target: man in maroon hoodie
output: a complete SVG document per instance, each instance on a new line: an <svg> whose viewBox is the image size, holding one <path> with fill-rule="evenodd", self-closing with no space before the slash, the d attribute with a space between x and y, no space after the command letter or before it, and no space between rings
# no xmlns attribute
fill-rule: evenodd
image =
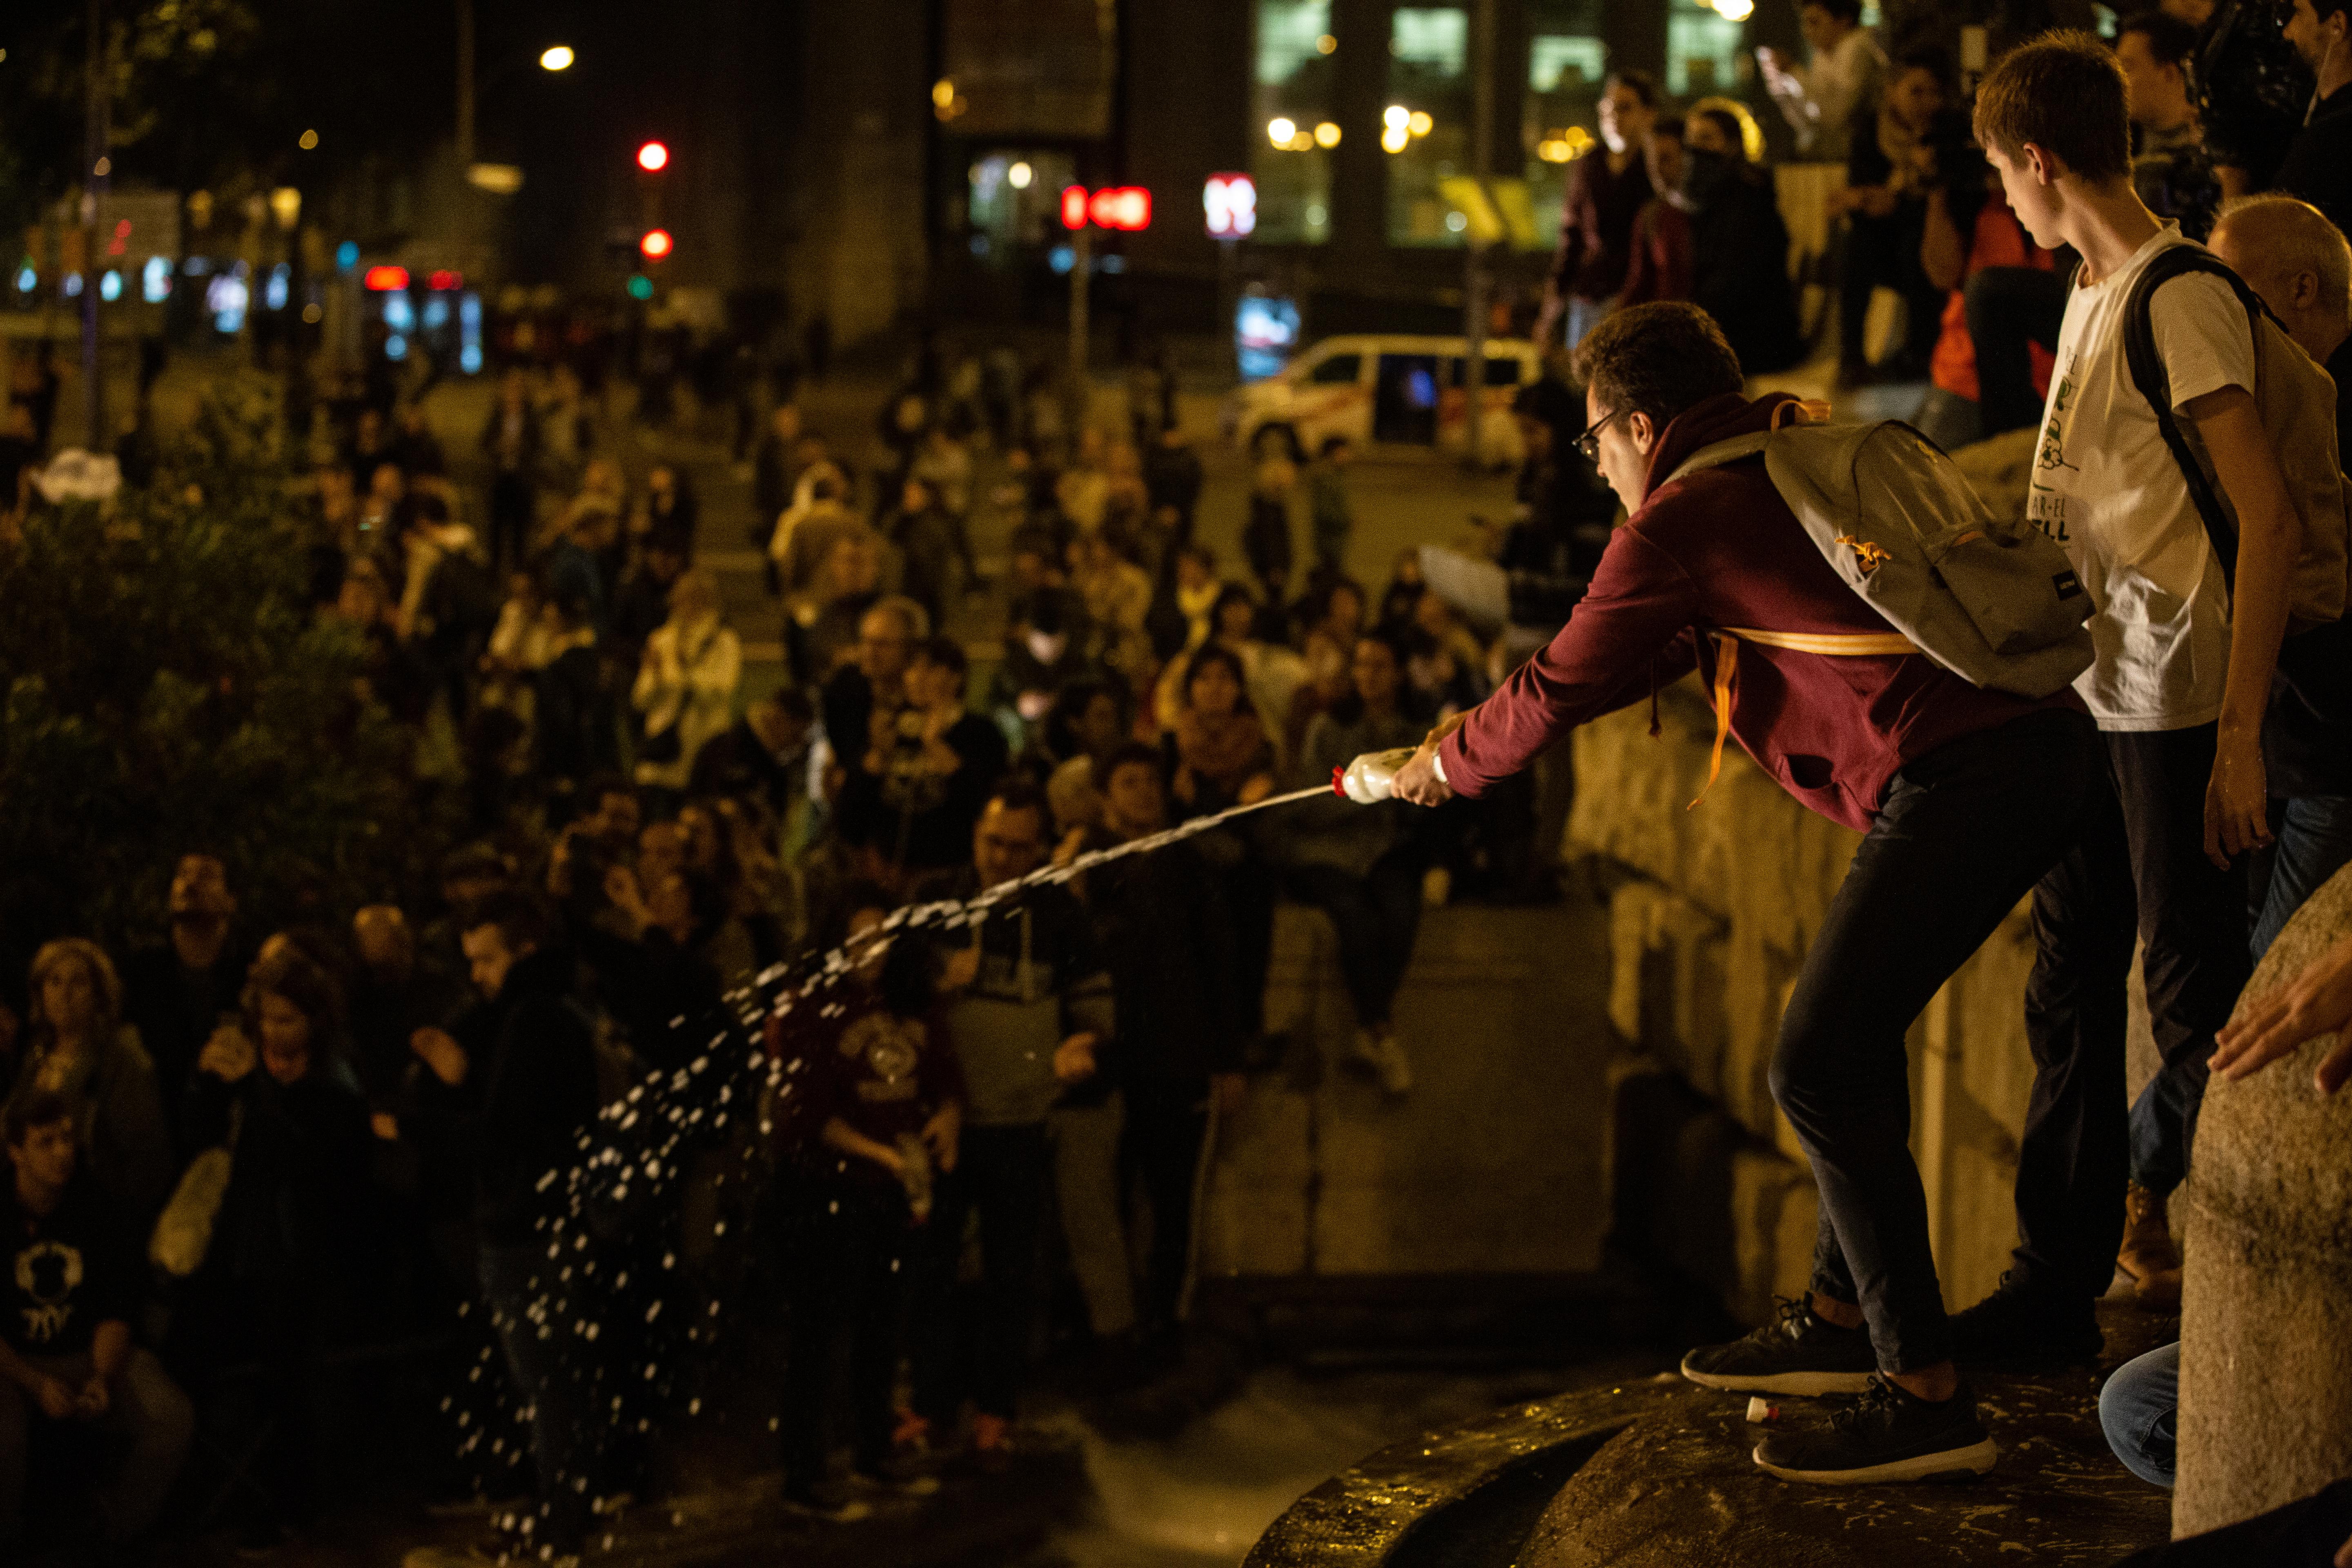
<svg viewBox="0 0 2352 1568"><path fill-rule="evenodd" d="M1775 1428L1755 1450L1757 1463L1788 1480L1852 1484L1990 1468L1997 1456L1958 1371L1935 1271L1921 1182L1910 1154L1906 1031L1926 1004L2073 844L2102 797L2096 731L2071 691L2037 700L1974 687L1916 653L1805 653L1736 637L1734 630L1886 638L1893 630L1825 562L1754 457L1668 481L1680 463L1709 443L1766 428L1786 395L1746 401L1737 356L1702 310L1664 301L1626 309L1596 327L1577 355L1591 426L1579 441L1629 510L1568 625L1496 693L1425 742L1397 780L1397 794L1423 805L1486 792L1578 724L1640 700L1696 667L1715 690L1720 660L1736 658L1729 733L1801 804L1866 836L1814 942L1784 1016L1771 1070L1772 1090L1811 1160L1821 1194L1821 1228L1810 1292L1745 1340L1691 1352L1684 1374L1710 1387L1801 1394L1861 1392L1824 1429ZM2030 1241L2068 1246L2070 1216L2090 1205L2035 1155L2036 1131L2121 1105L2121 1062L2074 1063L2063 1042L2035 1042L2042 1072L2021 1166L2046 1173L2019 1208Z"/></svg>

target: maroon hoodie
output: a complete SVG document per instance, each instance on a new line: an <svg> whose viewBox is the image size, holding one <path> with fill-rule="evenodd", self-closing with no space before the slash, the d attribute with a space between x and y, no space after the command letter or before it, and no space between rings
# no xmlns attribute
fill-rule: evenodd
<svg viewBox="0 0 2352 1568"><path fill-rule="evenodd" d="M1612 536L1587 593L1564 627L1442 743L1439 761L1453 789L1474 797L1524 766L1572 727L1637 701L1697 667L1713 690L1717 656L1707 632L1728 626L1797 633L1885 635L1894 630L1835 573L1769 482L1761 455L1661 483L1689 455L1714 442L1764 429L1784 393L1752 402L1728 393L1691 406L1669 424L1651 458L1643 505ZM1857 831L1869 828L1895 772L1943 744L2046 707L2083 708L2070 689L2039 701L1974 686L1921 656L1827 657L1748 643L1739 646L1731 734L1802 805Z"/></svg>

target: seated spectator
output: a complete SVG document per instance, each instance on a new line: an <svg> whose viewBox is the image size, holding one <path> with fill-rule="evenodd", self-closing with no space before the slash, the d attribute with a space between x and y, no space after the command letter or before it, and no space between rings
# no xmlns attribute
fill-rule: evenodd
<svg viewBox="0 0 2352 1568"><path fill-rule="evenodd" d="M748 705L742 717L727 730L708 739L694 754L688 780L689 795L756 801L781 825L806 801L807 755L815 727L815 710L805 692L788 685Z"/></svg>
<svg viewBox="0 0 2352 1568"><path fill-rule="evenodd" d="M1315 720L1353 690L1349 649L1353 647L1355 637L1343 640L1320 625L1306 633L1302 658L1307 673L1294 691L1283 722L1281 755L1295 759L1303 756L1307 732Z"/></svg>
<svg viewBox="0 0 2352 1568"><path fill-rule="evenodd" d="M56 1426L68 1423L106 1436L109 1475L98 1479L96 1517L105 1546L119 1551L143 1535L173 1485L193 1433L192 1405L152 1353L132 1344L131 1323L142 1305L143 1270L139 1222L120 1207L83 1168L75 1107L63 1095L37 1088L14 1097L0 1121L12 1169L0 1199L0 1557L17 1562L23 1550L27 1459L37 1447L50 1447Z"/></svg>
<svg viewBox="0 0 2352 1568"><path fill-rule="evenodd" d="M845 836L867 847L875 879L905 890L911 878L948 869L964 860L974 822L1007 763L1003 736L989 720L969 711L964 701L969 666L961 647L952 637L935 637L921 646L907 671L902 704L875 712L864 769L876 782L873 821L844 824Z"/></svg>
<svg viewBox="0 0 2352 1568"><path fill-rule="evenodd" d="M736 633L723 623L718 581L709 571L697 569L680 574L671 590L669 618L647 639L631 693L631 704L643 719L635 774L639 784L675 799L687 786L694 758L707 742L725 731L734 722L734 706L742 673L741 647Z"/></svg>
<svg viewBox="0 0 2352 1568"><path fill-rule="evenodd" d="M1948 100L1948 61L1939 49L1926 47L1907 51L1897 63L1873 122L1856 128L1848 163L1848 182L1838 204L1850 216L1839 283L1841 375L1850 381L1872 374L1864 345L1864 327L1874 289L1886 287L1903 296L1908 308L1903 360L1889 371L1924 370L1943 298L1926 277L1919 261L1927 189L1934 177L1927 132Z"/></svg>
<svg viewBox="0 0 2352 1568"><path fill-rule="evenodd" d="M869 530L837 539L817 588L791 624L801 638L802 654L808 668L824 676L837 667L854 647L864 615L883 597L883 544L879 535Z"/></svg>
<svg viewBox="0 0 2352 1568"><path fill-rule="evenodd" d="M1676 300L1691 298L1695 268L1695 246L1688 198L1684 195L1685 121L1676 117L1659 117L1644 139L1643 153L1653 195L1636 213L1631 233L1630 266L1619 303L1628 305L1653 300Z"/></svg>
<svg viewBox="0 0 2352 1568"><path fill-rule="evenodd" d="M121 1022L123 997L117 973L102 950L85 939L67 938L45 943L30 965L24 1051L12 1099L38 1091L60 1096L73 1113L81 1168L133 1226L152 1221L171 1192L177 1168L173 1141L152 1063L134 1028Z"/></svg>
<svg viewBox="0 0 2352 1568"><path fill-rule="evenodd" d="M220 1016L233 1007L244 980L248 956L230 941L237 906L220 858L205 852L181 856L174 868L168 895L169 931L164 943L133 950L122 969L125 1021L134 1027L153 1066L158 1090L165 1104L175 1106L205 1040Z"/></svg>
<svg viewBox="0 0 2352 1568"><path fill-rule="evenodd" d="M935 626L944 626L959 597L960 542L956 519L940 500L939 492L929 480L915 473L901 484L898 506L883 525L883 532L902 562L901 587L906 595L922 605Z"/></svg>
<svg viewBox="0 0 2352 1568"><path fill-rule="evenodd" d="M1176 760L1172 793L1188 816L1206 815L1264 799L1273 792L1275 758L1266 731L1246 698L1246 679L1241 658L1220 642L1198 649L1181 668L1181 701L1171 726Z"/></svg>
<svg viewBox="0 0 2352 1568"><path fill-rule="evenodd" d="M1152 584L1142 569L1122 556L1105 535L1097 535L1078 541L1073 547L1078 560L1071 580L1098 636L1108 641L1141 637L1152 597Z"/></svg>
<svg viewBox="0 0 2352 1568"><path fill-rule="evenodd" d="M991 681L989 703L1007 733L1026 736L1032 727L1043 724L1060 691L1070 683L1099 673L1084 654L1084 615L1065 593L1043 591L1015 608L1006 629L1004 656Z"/></svg>
<svg viewBox="0 0 2352 1568"><path fill-rule="evenodd" d="M538 672L533 684L534 773L550 794L551 819L560 821L569 816L573 797L583 780L618 766L616 726L595 632L585 603L576 596L558 596L553 603L553 634L547 646L548 660Z"/></svg>
<svg viewBox="0 0 2352 1568"><path fill-rule="evenodd" d="M629 517L628 538L646 552L659 547L684 560L692 556L698 517L698 503L690 476L677 466L662 462L647 471L646 498Z"/></svg>
<svg viewBox="0 0 2352 1568"><path fill-rule="evenodd" d="M1690 297L1717 320L1750 374L1783 371L1801 361L1805 351L1794 293L1786 269L1755 265L1757 257L1786 257L1790 241L1770 174L1752 161L1746 151L1745 127L1730 105L1702 103L1686 121L1687 167L1683 188L1690 203L1694 269Z"/></svg>
<svg viewBox="0 0 2352 1568"><path fill-rule="evenodd" d="M1947 145L1943 155L1959 165L1939 171L1943 176L1929 193L1921 260L1930 280L1949 290L1930 364L1931 389L1914 421L1921 432L1949 453L1984 437L1975 348L1969 336L1965 287L1971 279L1990 268L2032 269L2050 274L2055 268L2054 255L2032 244L2000 190L1985 188L1991 173L1978 152ZM2041 343L2028 342L2034 395L2045 396L2055 359Z"/></svg>
<svg viewBox="0 0 2352 1568"><path fill-rule="evenodd" d="M1066 837L1076 829L1100 825L1102 803L1099 781L1103 763L1131 735L1118 691L1108 683L1085 679L1064 689L1044 728L1042 740L1026 761L1045 772L1046 795L1057 834Z"/></svg>
<svg viewBox="0 0 2352 1568"><path fill-rule="evenodd" d="M2186 236L2202 241L2211 231L2221 196L2220 180L2205 145L2191 79L2197 47L2197 28L2160 9L2139 12L2120 23L2115 44L2116 59L2124 75L2136 145L2132 163L2134 187L2140 199L2158 218L2178 221Z"/></svg>
<svg viewBox="0 0 2352 1568"><path fill-rule="evenodd" d="M237 1022L222 1024L201 1055L183 1117L191 1148L233 1148L230 1181L215 1217L210 1243L174 1324L175 1340L215 1369L257 1362L265 1370L257 1385L262 1441L254 1459L261 1486L243 1526L247 1546L270 1546L312 1521L317 1505L312 1357L334 1334L352 1334L360 1239L375 1229L369 1184L369 1112L347 1066L333 1054L341 1005L328 973L290 946L257 963Z"/></svg>
<svg viewBox="0 0 2352 1568"><path fill-rule="evenodd" d="M687 556L665 544L649 546L622 584L614 606L611 649L617 667L635 670L652 635L669 617L671 590L687 568Z"/></svg>
<svg viewBox="0 0 2352 1568"><path fill-rule="evenodd" d="M1487 652L1440 595L1424 591L1414 600L1412 625L1401 641L1407 655L1408 708L1439 720L1470 709L1484 698L1491 683L1487 678Z"/></svg>
<svg viewBox="0 0 2352 1568"><path fill-rule="evenodd" d="M1247 521L1243 532L1243 552L1261 586L1265 603L1276 605L1285 604L1295 559L1289 501L1297 481L1297 468L1290 458L1271 452L1260 459L1255 471Z"/></svg>
<svg viewBox="0 0 2352 1568"><path fill-rule="evenodd" d="M955 1178L966 1091L960 1062L935 998L928 945L880 931L897 900L871 885L850 890L846 939L856 967L826 994L826 1005L798 1008L782 1022L793 1053L808 1065L803 1121L816 1134L785 1178L787 1217L781 1266L789 1285L789 1350L779 1425L784 1458L783 1498L788 1510L838 1521L863 1516L867 1507L827 1475L826 1416L838 1367L847 1363L853 1476L882 1488L921 1495L939 1487L892 1449L901 1304L932 1215L934 1183Z"/></svg>
<svg viewBox="0 0 2352 1568"><path fill-rule="evenodd" d="M1301 802L1275 847L1284 861L1284 884L1291 894L1329 914L1339 939L1340 966L1358 1020L1351 1060L1375 1074L1388 1093L1401 1096L1412 1087L1411 1063L1392 1025L1392 1004L1410 962L1420 919L1424 858L1412 840L1404 806L1392 801L1362 807L1336 799ZM1351 692L1312 722L1296 776L1300 785L1327 781L1361 754L1418 745L1425 728L1405 711L1402 650L1379 636L1365 636L1353 647Z"/></svg>

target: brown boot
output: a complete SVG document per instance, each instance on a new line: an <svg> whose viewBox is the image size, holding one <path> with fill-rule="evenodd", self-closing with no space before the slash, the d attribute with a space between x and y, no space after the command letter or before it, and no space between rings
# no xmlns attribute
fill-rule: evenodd
<svg viewBox="0 0 2352 1568"><path fill-rule="evenodd" d="M2179 1303L2181 1259L2169 1234L2166 1198L2134 1182L2127 1186L2126 1226L2116 1266L2134 1281L2138 1303L2151 1310L2176 1311Z"/></svg>

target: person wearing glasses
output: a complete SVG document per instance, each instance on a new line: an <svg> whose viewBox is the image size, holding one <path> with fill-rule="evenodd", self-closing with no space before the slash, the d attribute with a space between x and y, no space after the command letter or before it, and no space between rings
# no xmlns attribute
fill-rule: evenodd
<svg viewBox="0 0 2352 1568"><path fill-rule="evenodd" d="M1803 806L1865 835L1788 1002L1771 1068L1772 1089L1810 1157L1821 1192L1819 1238L1810 1291L1747 1339L1691 1351L1684 1374L1706 1387L1789 1394L1862 1394L1825 1426L1774 1426L1754 1452L1759 1466L1789 1481L1849 1484L1990 1469L1997 1458L1955 1359L1934 1265L1921 1182L1911 1157L1905 1033L1928 1000L2071 847L2102 794L2097 738L2083 703L2069 691L2039 700L1977 688L1918 654L1857 595L1815 547L1755 457L1675 478L1676 468L1704 446L1786 422L1791 397L1745 398L1738 357L1704 310L1682 301L1624 309L1594 329L1576 355L1591 426L1574 441L1628 509L1566 626L1487 700L1429 735L1396 780L1396 795L1423 806L1486 793L1579 724L1654 697L1659 687L1698 668L1727 734ZM2063 1225L2084 1206L2058 1175L2033 1188L2037 1131L2120 1110L2121 1080L2073 1070L2063 1041L2038 1041L2037 1120L2027 1130L2019 1206L2029 1243L2073 1245Z"/></svg>

